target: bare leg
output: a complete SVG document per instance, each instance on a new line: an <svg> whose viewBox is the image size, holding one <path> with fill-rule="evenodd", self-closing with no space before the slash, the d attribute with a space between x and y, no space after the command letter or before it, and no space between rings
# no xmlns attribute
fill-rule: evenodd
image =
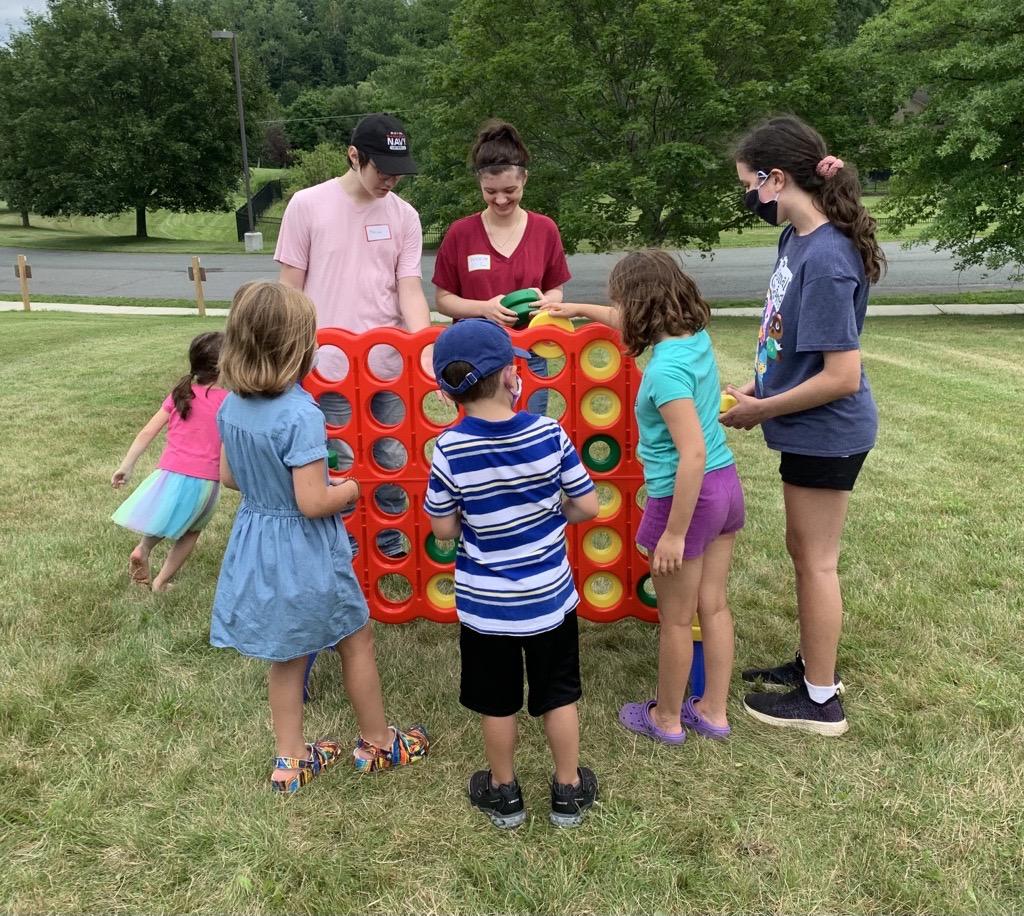
<svg viewBox="0 0 1024 916"><path fill-rule="evenodd" d="M492 776L492 782L494 786L511 783L514 778L514 754L517 741L517 726L516 715L501 717L481 716L481 723L485 746L485 751Z"/></svg>
<svg viewBox="0 0 1024 916"><path fill-rule="evenodd" d="M807 681L818 686L827 686L834 683L838 644L842 627L843 610L838 573L839 548L849 500L849 492L802 487L784 483L784 497L786 513L786 544L794 566L796 581L801 651L804 659Z"/></svg>
<svg viewBox="0 0 1024 916"><path fill-rule="evenodd" d="M543 717L545 731L555 764L555 782L566 785L575 785L578 780L579 746L579 725L577 705L574 703L548 711Z"/></svg>
<svg viewBox="0 0 1024 916"><path fill-rule="evenodd" d="M703 561L701 557L683 561L681 570L666 576L658 576L654 578L660 622L657 705L652 714L658 728L665 732L678 735L681 731L680 714L692 662L693 645L692 634L692 620L697 608Z"/></svg>
<svg viewBox="0 0 1024 916"><path fill-rule="evenodd" d="M734 653L734 634L732 617L727 601L727 586L735 537L735 533L718 537L704 552L698 604L705 663L705 688L703 698L695 704L698 712L714 725L724 726L728 724L726 707L732 672Z"/></svg>
<svg viewBox="0 0 1024 916"><path fill-rule="evenodd" d="M336 648L342 667L343 684L353 706L360 734L365 740L382 748L389 748L394 738L386 719L378 671L376 666L372 625L368 622L364 627L341 641Z"/></svg>
<svg viewBox="0 0 1024 916"><path fill-rule="evenodd" d="M163 538L145 535L130 555L129 568L130 579L133 583L141 585L149 585L151 580L150 555L152 550Z"/></svg>
<svg viewBox="0 0 1024 916"><path fill-rule="evenodd" d="M286 662L271 662L268 680L268 691L276 743L277 755L307 759L308 751L304 742L302 690L305 666L305 656ZM275 769L271 779L284 780L296 776L297 769Z"/></svg>
<svg viewBox="0 0 1024 916"><path fill-rule="evenodd" d="M154 579L152 585L153 591L164 591L170 582L181 567L192 551L200 535L199 531L190 531L177 540L169 551L160 571Z"/></svg>

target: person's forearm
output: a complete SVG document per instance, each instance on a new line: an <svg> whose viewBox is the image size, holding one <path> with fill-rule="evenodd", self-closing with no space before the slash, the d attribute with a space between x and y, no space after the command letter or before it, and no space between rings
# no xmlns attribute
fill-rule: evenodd
<svg viewBox="0 0 1024 916"><path fill-rule="evenodd" d="M420 289L418 296L414 294L400 298L399 305L405 327L410 332L416 332L430 327L430 309L425 297Z"/></svg>
<svg viewBox="0 0 1024 916"><path fill-rule="evenodd" d="M825 369L791 389L759 401L764 420L811 409L854 394L859 388L860 384L859 373L856 387L851 386L851 379L829 372Z"/></svg>
<svg viewBox="0 0 1024 916"><path fill-rule="evenodd" d="M455 319L478 317L482 315L487 302L483 300L467 299L450 292L438 290L436 297L437 310L442 314Z"/></svg>
<svg viewBox="0 0 1024 916"><path fill-rule="evenodd" d="M680 456L680 462L677 469L673 493L672 504L665 530L670 535L684 537L688 531L696 503L703 483L706 455L703 446Z"/></svg>
<svg viewBox="0 0 1024 916"><path fill-rule="evenodd" d="M577 316L592 321L597 322L616 329L620 329L618 311L615 307L607 305L571 303L563 303L563 305L571 307Z"/></svg>

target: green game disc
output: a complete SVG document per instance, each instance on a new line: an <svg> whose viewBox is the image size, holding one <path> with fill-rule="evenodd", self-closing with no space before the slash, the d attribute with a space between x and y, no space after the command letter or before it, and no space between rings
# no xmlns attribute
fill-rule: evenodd
<svg viewBox="0 0 1024 916"><path fill-rule="evenodd" d="M453 541L451 547L446 550L442 549L432 533L427 536L425 545L428 556L437 563L447 564L455 562L457 550L457 544Z"/></svg>
<svg viewBox="0 0 1024 916"><path fill-rule="evenodd" d="M586 440L583 447L582 455L585 466L591 470L601 473L608 472L618 465L621 458L621 448L615 439L606 435L595 435ZM605 458L599 459L592 454L592 446L601 446L606 446L608 453Z"/></svg>
<svg viewBox="0 0 1024 916"><path fill-rule="evenodd" d="M333 470L337 470L339 466L338 454L335 449L327 449L327 460L329 469Z"/></svg>
<svg viewBox="0 0 1024 916"><path fill-rule="evenodd" d="M649 574L645 574L638 583L637 590L638 597L643 604L652 607L657 607L657 597L652 592L648 590L647 586L651 578Z"/></svg>
<svg viewBox="0 0 1024 916"><path fill-rule="evenodd" d="M526 326L529 320L532 304L540 300L535 290L531 289L521 289L508 294L500 300L502 306L516 313L518 318L514 327L520 329Z"/></svg>

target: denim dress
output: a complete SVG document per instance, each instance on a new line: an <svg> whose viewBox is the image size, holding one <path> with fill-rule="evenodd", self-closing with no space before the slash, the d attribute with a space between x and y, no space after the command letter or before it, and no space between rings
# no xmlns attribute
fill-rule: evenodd
<svg viewBox="0 0 1024 916"><path fill-rule="evenodd" d="M294 494L291 469L321 460L327 476L324 416L310 395L297 385L276 398L242 397L231 393L220 409L217 419L228 463L243 496L224 556L213 605L210 641L213 646L234 648L244 655L283 662L331 647L368 623L368 607L352 569L349 539L339 516L311 519L300 513Z"/></svg>

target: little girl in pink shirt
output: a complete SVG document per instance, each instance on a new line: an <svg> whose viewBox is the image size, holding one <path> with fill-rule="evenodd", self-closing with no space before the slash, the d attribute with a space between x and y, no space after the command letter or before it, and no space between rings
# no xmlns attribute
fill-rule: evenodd
<svg viewBox="0 0 1024 916"><path fill-rule="evenodd" d="M128 483L138 459L162 429L168 427L166 444L155 471L144 480L112 516L115 523L144 535L129 557L130 582L157 591L164 591L194 548L200 533L211 517L219 497L221 440L216 422L217 411L229 392L215 386L218 376L218 362L223 336L222 332L207 332L194 337L189 348L190 373L182 377L156 413L137 435L126 456L112 476L111 483L116 490ZM175 542L156 577L150 580L150 552L165 537Z"/></svg>

